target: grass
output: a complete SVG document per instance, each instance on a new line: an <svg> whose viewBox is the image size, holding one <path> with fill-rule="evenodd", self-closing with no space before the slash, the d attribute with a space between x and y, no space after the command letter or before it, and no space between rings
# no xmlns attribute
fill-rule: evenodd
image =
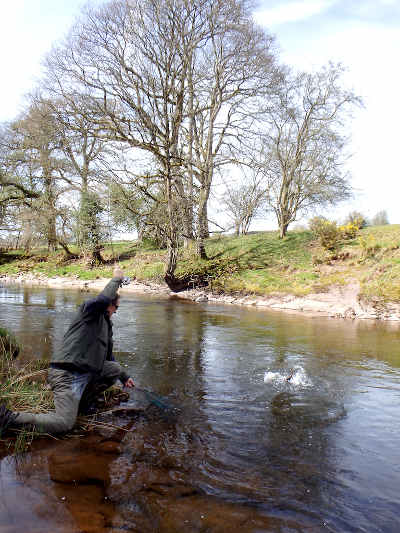
<svg viewBox="0 0 400 533"><path fill-rule="evenodd" d="M4 328L0 328L0 402L13 411L17 411L26 410L34 412L45 412L53 407L52 393L44 386L44 376L48 363L44 361L33 361L21 367L17 366L15 359L19 351L19 347L17 342L13 335ZM35 432L25 429L16 430L16 438L8 441L9 445L13 444L13 450L15 454L21 453L27 450L35 436ZM0 429L0 438L2 437Z"/></svg>
<svg viewBox="0 0 400 533"><path fill-rule="evenodd" d="M12 410L28 410L34 412L44 412L53 407L52 395L48 389L44 386L45 378L44 380L48 365L48 361L32 361L21 367L18 366L13 355L13 349L15 342L14 338L5 329L1 328L0 335L0 403L5 403L8 408ZM13 338L11 348L8 338Z"/></svg>
<svg viewBox="0 0 400 533"><path fill-rule="evenodd" d="M342 242L335 254L324 252L310 231L292 231L283 239L279 239L277 232L261 232L243 236L221 236L209 239L206 243L207 260L196 259L192 249L181 249L176 276L191 280L194 287L206 285L215 292L239 295L264 295L285 294L306 295L312 292L325 292L333 285L344 285L354 281L360 284L362 298L400 302L400 225L387 225L378 227L369 227L360 231L354 239ZM20 250L0 257L0 275L13 275L23 272L28 272L45 277L63 276L86 280L111 277L114 263L118 261L128 276L139 281L162 282L166 261L166 251L154 248L151 243L127 242L106 243L102 252L105 263L91 269L80 260L66 260L61 252L48 255L42 250L36 250L27 257Z"/></svg>
<svg viewBox="0 0 400 533"><path fill-rule="evenodd" d="M264 232L241 237L224 237L220 239L212 239L208 242L207 251L212 261L217 257L221 262L226 259L230 267L211 280L212 288L226 293L263 295L290 294L301 296L314 292L327 292L330 287L344 285L357 281L361 288L361 296L366 299L400 302L400 225L388 225L378 227L370 227L360 230L356 238L342 242L336 253L329 253L323 250L309 231L290 232L285 239L279 239L276 232ZM180 268L183 273L186 267L183 263Z"/></svg>

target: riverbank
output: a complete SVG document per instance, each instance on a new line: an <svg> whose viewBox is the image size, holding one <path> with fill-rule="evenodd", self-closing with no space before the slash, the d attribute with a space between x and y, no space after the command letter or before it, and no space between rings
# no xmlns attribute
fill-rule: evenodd
<svg viewBox="0 0 400 533"><path fill-rule="evenodd" d="M105 244L102 253L103 263L90 267L80 257L68 258L60 251L50 254L42 250L32 250L29 254L21 250L0 253L0 283L12 283L38 285L60 288L78 288L83 291L99 291L112 275L113 265L117 262L133 281L129 287L123 287L121 291L147 293L185 299L197 302L209 302L233 305L241 305L342 318L400 321L400 224L360 229L355 237L343 239L334 252L323 249L316 236L310 231L292 231L283 239L278 238L277 232L260 232L242 236L218 236L206 240L207 260L198 259L190 247L181 249L175 274L178 280L185 280L191 289L172 294L163 281L166 261L166 250L157 249L148 242L122 242Z"/></svg>
<svg viewBox="0 0 400 533"><path fill-rule="evenodd" d="M395 302L384 302L380 300L365 300L360 293L360 285L355 279L347 285L338 285L330 287L323 292L308 294L304 296L298 296L291 294L276 294L268 296L217 294L208 289L193 289L174 293L163 283L132 281L130 285L124 286L120 289L121 294L131 294L135 293L157 295L191 301L197 303L204 303L208 302L220 304L249 306L261 309L267 309L337 318L377 320L400 322L400 304ZM94 292L101 291L110 278L103 278L92 280L82 280L77 278L63 277L46 278L45 276L36 276L31 273L22 273L16 276L0 276L0 284L16 284L30 286L44 286L61 289L78 289L83 292Z"/></svg>

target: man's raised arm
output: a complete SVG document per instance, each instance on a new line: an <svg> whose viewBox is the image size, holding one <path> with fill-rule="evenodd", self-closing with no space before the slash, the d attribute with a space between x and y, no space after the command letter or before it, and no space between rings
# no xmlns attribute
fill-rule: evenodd
<svg viewBox="0 0 400 533"><path fill-rule="evenodd" d="M119 289L122 283L124 276L123 270L119 266L115 266L113 273L113 277L110 281L105 287L99 295L105 296L112 300L116 299L118 289Z"/></svg>

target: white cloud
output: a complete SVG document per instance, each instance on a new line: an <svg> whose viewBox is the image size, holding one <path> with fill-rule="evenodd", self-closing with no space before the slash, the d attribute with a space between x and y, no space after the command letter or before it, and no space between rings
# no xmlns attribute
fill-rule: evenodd
<svg viewBox="0 0 400 533"><path fill-rule="evenodd" d="M304 21L304 12L300 12L302 24L284 24L286 11L286 22L294 21L295 11L291 12L291 2L272 12L275 18L259 20L258 14L256 20L269 29L273 20L278 26L274 29L282 52L281 59L296 69L313 70L318 69L330 60L342 62L348 69L345 78L346 85L354 88L355 92L363 97L366 108L356 112L348 131L353 135L349 150L353 155L348 164L348 169L352 176L352 183L356 191L354 200L333 210L327 216L341 218L351 210L356 209L371 217L381 209L386 209L391 223L400 223L398 204L399 177L398 164L398 125L400 121L400 109L396 104L400 90L400 72L396 67L400 53L400 21L395 12L384 12L384 7L399 6L398 0L376 0L365 3L386 16L376 20L372 16L360 17L359 7L364 8L364 2L347 2L335 1L334 9L321 11L333 5L312 2L315 18ZM309 8L308 13L313 12L308 2ZM317 13L317 5L322 9ZM263 13L272 13L267 9Z"/></svg>
<svg viewBox="0 0 400 533"><path fill-rule="evenodd" d="M255 20L260 24L269 27L282 24L289 22L294 22L304 20L321 13L325 11L333 5L334 0L303 0L299 1L291 2L258 11L255 15Z"/></svg>

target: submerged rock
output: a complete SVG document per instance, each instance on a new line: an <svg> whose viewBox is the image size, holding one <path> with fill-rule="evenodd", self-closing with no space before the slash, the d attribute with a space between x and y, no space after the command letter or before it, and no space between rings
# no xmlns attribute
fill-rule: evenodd
<svg viewBox="0 0 400 533"><path fill-rule="evenodd" d="M105 486L109 484L109 472L110 454L93 453L93 451L78 453L64 453L55 452L49 458L49 469L50 479L55 482L69 484L92 484Z"/></svg>

